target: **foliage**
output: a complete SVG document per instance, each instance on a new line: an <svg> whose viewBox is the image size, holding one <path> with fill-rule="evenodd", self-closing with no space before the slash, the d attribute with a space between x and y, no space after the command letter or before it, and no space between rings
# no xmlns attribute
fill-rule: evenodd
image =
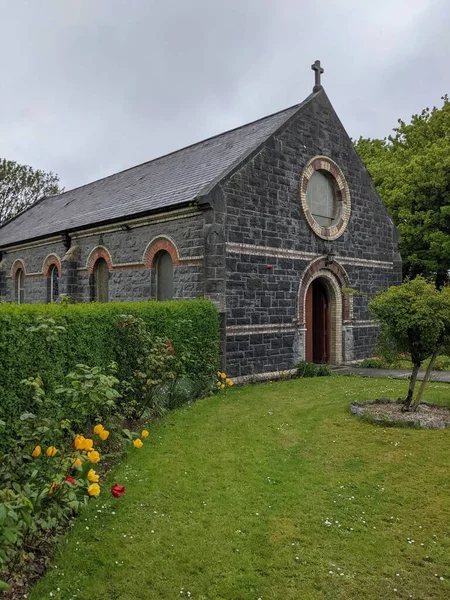
<svg viewBox="0 0 450 600"><path fill-rule="evenodd" d="M132 315L120 315L119 326L126 332L127 340L126 348L134 347L138 349L132 364L133 368L130 373L130 366L129 357L124 356L123 364L126 365L128 372L123 373L122 386L123 398L122 409L127 417L134 419L141 419L144 414L149 412L155 416L161 415L165 409L164 397L161 393L162 388L176 378L175 365L175 351L171 340L151 336L148 331L143 320ZM125 352L120 348L120 356Z"/></svg>
<svg viewBox="0 0 450 600"><path fill-rule="evenodd" d="M342 295L359 296L361 295L361 292L358 290L354 288L350 287L345 287L341 288L341 293Z"/></svg>
<svg viewBox="0 0 450 600"><path fill-rule="evenodd" d="M117 370L117 365L113 362L109 367L109 372L104 373L101 367L91 367L81 364L77 364L74 371L66 376L66 386L61 386L55 389L55 395L60 397L58 406L64 406L64 417L70 421L72 427L82 429L87 426L93 421L103 421L115 412L117 400L121 397L116 388L120 381L113 375Z"/></svg>
<svg viewBox="0 0 450 600"><path fill-rule="evenodd" d="M0 573L5 573L10 580L24 561L32 561L38 549L42 552L52 535L61 530L91 495L87 475L97 457L94 453L93 442L77 435L79 440L84 439L84 445L72 444L73 434L70 427L70 421L63 415L57 402L46 395L40 379L31 378L22 382L31 390L34 401L34 411L21 414L15 428L15 445L0 457ZM101 390L92 387L91 400L107 402L113 388L108 389L105 384ZM100 437L106 440L109 435Z"/></svg>
<svg viewBox="0 0 450 600"><path fill-rule="evenodd" d="M263 385L235 386L224 393L168 414L152 426L153 443L126 457L108 477L108 485L123 481L128 490L119 503L102 497L90 503L56 555L54 565L28 596L33 600L66 600L76 596L78 600L154 600L191 597L196 600L269 600L367 600L424 599L443 600L449 596L449 542L450 480L447 467L449 430L421 430L375 427L348 417L348 406L353 400L368 401L380 396L398 397L404 385L404 381L339 376L275 382ZM431 383L429 387L429 401L450 406L448 384Z"/></svg>
<svg viewBox="0 0 450 600"><path fill-rule="evenodd" d="M174 324L173 335L176 341L159 336L152 336L142 318L128 314L119 316L120 342L118 346L117 355L122 368L118 375L122 382L122 410L129 418L140 419L144 414L159 416L167 409L171 409L210 391L213 381L214 371L217 367L217 353L211 354L209 360L206 355L201 363L197 354L202 337L196 330L195 321L187 318L181 318Z"/></svg>
<svg viewBox="0 0 450 600"><path fill-rule="evenodd" d="M80 418L69 418L55 399L46 395L40 379L29 378L22 383L30 388L34 397L35 412L23 413L16 424L14 446L0 457L0 574L11 582L24 563L33 561L37 555L45 554L55 535L63 531L68 522L86 503L90 496L97 496L102 492L99 482L100 476L94 468L102 460L103 449L107 449L111 431L98 422L94 427L92 437L75 436L71 426L74 422L85 424L86 416L95 414L100 406L107 406L110 413L118 396L115 387L119 381L110 375L103 373L98 367L90 369L83 365L77 365L77 372L68 375L70 387L57 390L59 394L67 393L72 400L71 409L81 414ZM120 439L130 441L135 448L140 448L149 433L146 429L139 434L124 430ZM111 492L117 497L120 493L118 487ZM89 404L93 405L94 409L88 410ZM109 424L113 424L115 420L109 419Z"/></svg>
<svg viewBox="0 0 450 600"><path fill-rule="evenodd" d="M366 165L383 200L400 232L400 249L403 260L404 275L413 278L419 273L434 281L440 287L447 279L447 273L450 268L450 104L448 97L444 95L442 108L425 109L419 114L413 115L409 124L399 120L393 134L384 140L360 138L354 146Z"/></svg>
<svg viewBox="0 0 450 600"><path fill-rule="evenodd" d="M363 359L359 365L359 366L363 368L384 369L392 368L392 363L385 359L376 357L372 358Z"/></svg>
<svg viewBox="0 0 450 600"><path fill-rule="evenodd" d="M400 369L412 369L413 365L408 354L399 354L392 362L380 357L371 358L362 360L359 366L366 368L374 368L387 369L391 368ZM432 367L433 371L450 371L450 356L440 355L436 359ZM431 362L429 358L422 363L422 368L427 368Z"/></svg>
<svg viewBox="0 0 450 600"><path fill-rule="evenodd" d="M420 400L420 396L413 401L415 385L418 371L423 361L428 358L435 357L449 344L450 314L450 288L444 288L439 292L433 284L427 283L422 277L418 276L413 280L407 281L399 286L393 286L386 291L381 293L370 301L369 306L370 310L381 325L381 343L379 347L388 362L392 362L392 357L406 352L410 355L413 366L408 393L405 399L405 404L407 408L416 406Z"/></svg>
<svg viewBox="0 0 450 600"><path fill-rule="evenodd" d="M314 377L331 376L332 372L329 366L325 364L321 365L316 364L305 361L300 361L296 367L297 369L297 377L301 378L308 377Z"/></svg>
<svg viewBox="0 0 450 600"><path fill-rule="evenodd" d="M364 368L374 368L372 369L384 368L386 363L383 359L379 358L369 358L367 359L363 359L359 365L357 366Z"/></svg>
<svg viewBox="0 0 450 600"><path fill-rule="evenodd" d="M204 300L189 301L120 303L102 304L98 303L71 305L24 305L4 304L0 306L0 418L7 422L6 434L0 440L0 450L7 447L14 438L14 424L20 415L30 406L30 395L27 388L18 384L25 377L41 377L45 391L50 394L62 385L68 372L72 372L75 365L82 364L105 369L113 362L117 363L117 378L129 380L138 366L141 350L136 338L146 334L150 344L156 345L158 340L171 340L175 353L175 372L181 373L173 387L174 391L188 390L196 395L214 384L214 378L217 370L219 353L218 313L213 304ZM131 315L142 320L141 331L137 337L120 324L123 315ZM62 407L70 411L71 394L62 394L58 397ZM60 334L60 327L64 328L64 335Z"/></svg>
<svg viewBox="0 0 450 600"><path fill-rule="evenodd" d="M17 162L4 159L0 159L0 224L31 205L39 199L43 197L60 193L64 190L59 187L59 177L53 173L48 173L41 170L36 170L29 166L17 164Z"/></svg>

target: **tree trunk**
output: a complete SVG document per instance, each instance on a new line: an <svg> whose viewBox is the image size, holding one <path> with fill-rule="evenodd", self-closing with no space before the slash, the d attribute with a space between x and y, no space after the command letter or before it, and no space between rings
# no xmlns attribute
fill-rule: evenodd
<svg viewBox="0 0 450 600"><path fill-rule="evenodd" d="M407 411L409 410L411 403L413 399L414 390L417 378L417 375L420 367L420 363L416 364L414 364L409 384L409 387L407 396L405 399L405 403L404 401L405 406L404 410Z"/></svg>
<svg viewBox="0 0 450 600"><path fill-rule="evenodd" d="M424 378L421 383L417 396L414 401L412 405L412 410L415 411L420 403L422 399L423 393L427 383L428 383L434 365L440 350L438 347L433 354L431 358L425 374Z"/></svg>

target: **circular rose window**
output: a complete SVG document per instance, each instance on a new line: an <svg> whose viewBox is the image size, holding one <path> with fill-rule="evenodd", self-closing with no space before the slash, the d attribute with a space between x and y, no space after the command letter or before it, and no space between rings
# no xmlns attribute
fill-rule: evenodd
<svg viewBox="0 0 450 600"><path fill-rule="evenodd" d="M342 172L335 162L328 157L318 156L309 161L303 172L300 184L300 198L304 214L309 225L319 237L329 240L337 239L345 230L350 216L350 195L348 185Z"/></svg>

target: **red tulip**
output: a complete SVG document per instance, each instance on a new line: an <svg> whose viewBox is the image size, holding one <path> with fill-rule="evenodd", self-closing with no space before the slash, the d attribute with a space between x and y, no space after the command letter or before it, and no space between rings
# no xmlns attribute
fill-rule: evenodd
<svg viewBox="0 0 450 600"><path fill-rule="evenodd" d="M111 492L113 496L117 498L124 494L126 489L124 486L118 484L114 484L111 488Z"/></svg>
<svg viewBox="0 0 450 600"><path fill-rule="evenodd" d="M68 481L71 485L75 485L75 479L71 476L67 476L65 480Z"/></svg>
<svg viewBox="0 0 450 600"><path fill-rule="evenodd" d="M168 347L169 354L173 356L175 353L175 352L172 341L171 340L167 340L166 343L167 349Z"/></svg>

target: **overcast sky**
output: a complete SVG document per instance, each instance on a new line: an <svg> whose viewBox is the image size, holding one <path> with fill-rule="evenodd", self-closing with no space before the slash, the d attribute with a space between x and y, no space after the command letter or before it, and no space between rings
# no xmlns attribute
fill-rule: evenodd
<svg viewBox="0 0 450 600"><path fill-rule="evenodd" d="M314 59L320 59L325 70L322 83L350 136L385 137L400 118L406 119L426 106L441 105L441 96L450 90L450 0L194 0L0 0L1 20L0 156L58 173L66 190L140 163L302 101L311 92L315 77L310 67Z"/></svg>

